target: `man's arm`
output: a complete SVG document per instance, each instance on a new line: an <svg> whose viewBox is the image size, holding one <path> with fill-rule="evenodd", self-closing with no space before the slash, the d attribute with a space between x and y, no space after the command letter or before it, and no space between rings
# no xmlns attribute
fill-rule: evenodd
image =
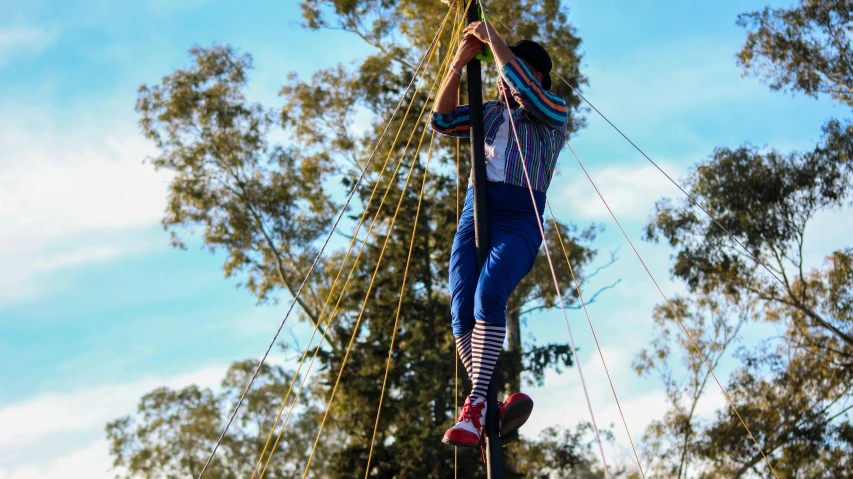
<svg viewBox="0 0 853 479"><path fill-rule="evenodd" d="M467 136L470 128L470 119L468 105L458 106L458 93L461 80L462 68L470 62L478 53L482 53L484 44L474 37L465 37L460 43L437 95L431 118L431 126L437 132L445 135L463 137Z"/></svg>
<svg viewBox="0 0 853 479"><path fill-rule="evenodd" d="M540 83L519 59L515 58L501 67L500 72L501 76L521 105L532 114L552 128L561 130L565 128L568 118L568 109L563 99L556 95L543 89Z"/></svg>
<svg viewBox="0 0 853 479"><path fill-rule="evenodd" d="M502 78L525 109L554 129L564 129L568 119L568 109L564 100L558 96L543 89L541 84L520 59L515 56L504 41L491 25L485 22L473 22L464 31L470 36L474 36L490 44Z"/></svg>
<svg viewBox="0 0 853 479"><path fill-rule="evenodd" d="M444 135L448 136L468 138L470 130L470 117L468 104L456 107L452 112L446 114L440 113L434 111L431 116L430 123L431 127L437 132Z"/></svg>

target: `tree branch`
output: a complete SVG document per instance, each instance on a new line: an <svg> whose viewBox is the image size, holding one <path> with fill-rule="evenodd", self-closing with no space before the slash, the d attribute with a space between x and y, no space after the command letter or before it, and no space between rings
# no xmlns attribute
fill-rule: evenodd
<svg viewBox="0 0 853 479"><path fill-rule="evenodd" d="M610 252L610 260L606 263L598 267L590 274L585 276L581 284L577 286L580 287L587 281L594 277L598 274L603 270L615 264L618 260L617 254L621 246Z"/></svg>
<svg viewBox="0 0 853 479"><path fill-rule="evenodd" d="M773 268L777 273L781 275L785 285L790 290L790 281L785 270L784 263L780 255L772 245L769 248L777 264L779 269Z"/></svg>
<svg viewBox="0 0 853 479"><path fill-rule="evenodd" d="M605 291L612 289L621 282L621 277L609 285L603 287L593 294L585 303L588 305L594 303L599 295ZM571 309L580 309L576 306L570 306Z"/></svg>
<svg viewBox="0 0 853 479"><path fill-rule="evenodd" d="M796 308L814 320L818 326L828 330L832 332L847 344L853 347L853 337L837 328L819 316L811 309L806 307L802 302L797 302L795 308Z"/></svg>
<svg viewBox="0 0 853 479"><path fill-rule="evenodd" d="M842 351L829 347L809 342L809 343L798 341L785 335L780 338L790 343L796 348L804 349L809 348L817 349L836 354L840 356L853 359L853 354ZM846 367L853 366L853 364L849 365L845 363L840 363L842 364L834 363L839 366ZM827 361L832 362L827 357Z"/></svg>
<svg viewBox="0 0 853 479"><path fill-rule="evenodd" d="M372 40L366 35L356 29L352 29L344 27L335 27L327 26L323 28L331 30L336 30L351 33L356 35L369 45L375 48L387 56L391 56L391 53L382 45ZM415 70L415 66L395 54L392 59L410 70Z"/></svg>
<svg viewBox="0 0 853 479"><path fill-rule="evenodd" d="M325 331L319 321L316 311L313 311L301 296L297 296L295 291L286 277L280 253L265 228L262 220L257 212L253 208L251 203L245 195L245 191L241 185L239 192L229 185L223 183L223 186L233 193L242 201L256 223L265 241L272 252L276 262L276 269L283 286L288 290L302 310L309 318L313 326L317 327L323 334ZM231 171L228 167L222 168L226 170L239 185L243 184L237 172ZM334 352L337 349L332 341L327 342ZM332 338L331 334L327 333Z"/></svg>
<svg viewBox="0 0 853 479"><path fill-rule="evenodd" d="M802 289L800 297L804 303L806 300L806 290L807 284L804 273L803 268L803 254L804 232L803 230L800 230L798 236L798 249L799 251L797 264L799 271L800 280L802 284Z"/></svg>
<svg viewBox="0 0 853 479"><path fill-rule="evenodd" d="M296 260L293 256L289 250L282 248L281 253L285 255L291 268L296 272L299 277L304 278L308 275L302 271L297 264ZM307 282L307 286L310 290L310 294L316 298L317 296L316 291L312 282ZM282 239L282 243L284 243L283 238L279 238Z"/></svg>
<svg viewBox="0 0 853 479"><path fill-rule="evenodd" d="M283 284L300 306L313 324L322 334L326 334L333 340L332 334L326 331L320 323L317 313L310 308L301 296L297 296L296 292L290 282L286 278L283 264L281 259L281 255L268 234L260 223L259 228L269 247L275 255L276 267L279 277ZM337 349L331 340L327 342L333 351ZM255 216L254 212L250 207L250 210L258 223L260 220Z"/></svg>
<svg viewBox="0 0 853 479"><path fill-rule="evenodd" d="M610 285L605 286L600 289L589 299L584 302L587 306L594 303L597 297L606 290L612 289L622 281L618 279ZM538 305L522 311L518 314L521 316L540 310L546 310L556 308L556 305ZM574 306L567 304L564 301L563 306L566 309L572 309L576 310L582 308L582 306Z"/></svg>

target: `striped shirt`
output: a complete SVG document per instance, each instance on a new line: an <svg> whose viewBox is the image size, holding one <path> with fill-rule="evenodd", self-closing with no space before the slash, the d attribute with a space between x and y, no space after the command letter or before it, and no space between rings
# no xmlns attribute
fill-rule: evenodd
<svg viewBox="0 0 853 479"><path fill-rule="evenodd" d="M485 148L490 161L499 163L490 168L490 180L497 180L491 176L501 169L499 164L503 162L503 182L520 186L527 187L523 168L525 164L534 190L546 192L550 184L559 154L565 141L568 110L564 101L556 95L545 90L522 62L515 58L500 70L501 76L520 106L516 109L509 110L503 103L496 101L485 101L483 105ZM440 134L457 137L469 137L470 123L469 105L460 105L448 114L432 112L431 127ZM508 141L505 132L501 128L507 117L507 109L518 134L518 142L510 125ZM522 149L523 163L519 154L519 142Z"/></svg>

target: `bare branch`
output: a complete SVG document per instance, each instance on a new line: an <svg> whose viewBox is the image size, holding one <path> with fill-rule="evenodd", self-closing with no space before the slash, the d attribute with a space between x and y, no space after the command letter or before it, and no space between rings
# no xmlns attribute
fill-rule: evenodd
<svg viewBox="0 0 853 479"><path fill-rule="evenodd" d="M372 40L366 35L360 31L343 27L335 27L327 26L323 28L331 30L337 30L355 34L370 46L378 50L387 56L391 56L391 53L383 45ZM415 70L415 66L409 62L397 55L393 55L393 60L403 66L411 70Z"/></svg>
<svg viewBox="0 0 853 479"><path fill-rule="evenodd" d="M611 266L617 262L618 258L617 254L621 246L614 250L610 251L610 260L606 263L598 267L591 273L585 276L583 280L579 286L581 286L588 280L594 277L598 274L603 270Z"/></svg>
<svg viewBox="0 0 853 479"><path fill-rule="evenodd" d="M594 293L592 297L584 302L587 306L594 303L599 295L605 291L612 289L621 282L621 278L608 285L603 287ZM518 314L521 316L540 310L549 310L558 307L558 305L538 305L522 311ZM564 302L562 306L566 309L570 309L577 310L583 307L580 305L573 306Z"/></svg>

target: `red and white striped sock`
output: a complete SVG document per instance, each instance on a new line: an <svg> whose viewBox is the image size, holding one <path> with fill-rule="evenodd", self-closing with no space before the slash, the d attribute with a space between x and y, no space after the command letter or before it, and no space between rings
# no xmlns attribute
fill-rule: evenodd
<svg viewBox="0 0 853 479"><path fill-rule="evenodd" d="M467 373L469 378L473 378L472 365L472 346L471 342L473 330L455 338L457 351L460 359Z"/></svg>
<svg viewBox="0 0 853 479"><path fill-rule="evenodd" d="M471 396L473 398L479 397L485 399L491 377L502 349L506 333L506 327L502 325L497 325L483 321L477 320L471 338L472 363L471 374L473 385Z"/></svg>

